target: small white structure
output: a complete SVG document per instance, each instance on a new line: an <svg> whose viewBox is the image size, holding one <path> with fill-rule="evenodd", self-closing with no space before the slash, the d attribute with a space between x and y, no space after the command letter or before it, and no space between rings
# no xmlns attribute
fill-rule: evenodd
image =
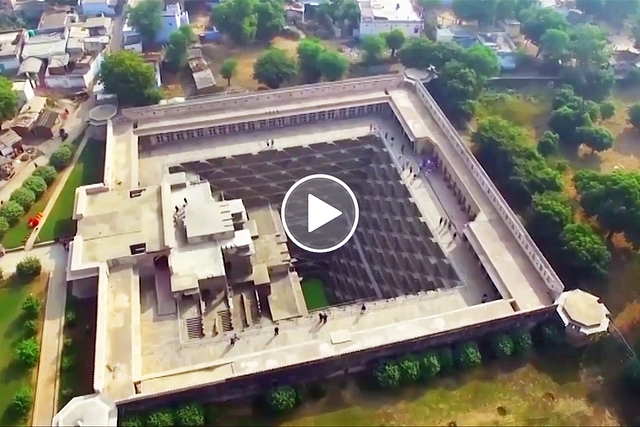
<svg viewBox="0 0 640 427"><path fill-rule="evenodd" d="M18 70L20 66L20 56L23 44L23 31L13 31L9 32L4 32L0 33L0 73L12 73Z"/></svg>
<svg viewBox="0 0 640 427"><path fill-rule="evenodd" d="M376 35L394 30L401 30L408 37L419 37L424 28L424 23L421 14L410 0L362 0L358 2L361 14L359 30L359 36Z"/></svg>
<svg viewBox="0 0 640 427"><path fill-rule="evenodd" d="M561 293L556 302L557 306L557 311L565 326L568 341L574 345L579 346L588 344L593 338L607 333L610 322L609 316L610 312L598 297L579 289Z"/></svg>
<svg viewBox="0 0 640 427"><path fill-rule="evenodd" d="M507 34L511 38L516 38L520 36L521 32L521 25L520 21L513 19L504 19L506 20L499 21L498 24Z"/></svg>
<svg viewBox="0 0 640 427"><path fill-rule="evenodd" d="M447 28L442 28L444 29L437 29L436 34L436 41L440 43L452 43L454 40L455 35L454 34L451 30Z"/></svg>
<svg viewBox="0 0 640 427"><path fill-rule="evenodd" d="M89 113L89 121L90 125L89 131L93 138L100 140L105 140L107 135L107 129L108 121L112 119L117 113L117 106L109 104L105 104L94 107Z"/></svg>
<svg viewBox="0 0 640 427"><path fill-rule="evenodd" d="M20 81L16 82L13 82L13 89L17 94L19 99L18 106L19 109L35 96L34 89L30 81Z"/></svg>
<svg viewBox="0 0 640 427"><path fill-rule="evenodd" d="M52 427L96 426L113 427L117 426L117 408L114 402L112 401L103 394L94 394L74 398L61 409L54 417L52 421Z"/></svg>

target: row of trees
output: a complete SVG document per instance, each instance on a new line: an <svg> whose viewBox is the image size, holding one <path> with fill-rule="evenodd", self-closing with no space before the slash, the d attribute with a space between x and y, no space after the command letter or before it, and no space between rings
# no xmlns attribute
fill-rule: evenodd
<svg viewBox="0 0 640 427"><path fill-rule="evenodd" d="M211 16L211 22L221 31L226 34L237 44L246 44L256 40L269 41L276 35L282 31L285 25L285 18L284 1L280 0L228 0L217 5L213 10Z"/></svg>
<svg viewBox="0 0 640 427"><path fill-rule="evenodd" d="M505 358L516 355L525 355L530 351L534 343L531 333L525 329L517 329L508 333L496 333L491 335L480 345L474 341L461 342L452 348L446 347L417 354L406 354L396 358L385 359L371 365L371 377L379 388L386 389L395 388L406 384L427 383L440 375L448 374L456 370L465 370L481 365L483 358ZM123 427L140 427L144 425L155 427L213 425L217 415L213 407L190 404L175 409L162 409L146 415L134 414L126 416L122 424ZM317 399L326 397L328 392L325 381L319 380L309 382L303 386L293 385L285 385L275 386L264 395L261 400L269 414L280 415L292 411L301 404L305 398ZM553 347L565 342L564 332L556 322L544 322L537 327L537 342L542 346Z"/></svg>
<svg viewBox="0 0 640 427"><path fill-rule="evenodd" d="M4 203L0 209L0 239L14 226L15 226L36 201L40 199L50 185L52 185L57 175L56 169L51 166L44 166L36 169L29 178L24 181L21 187L15 190L11 195L8 201ZM51 156L54 158L55 153Z"/></svg>
<svg viewBox="0 0 640 427"><path fill-rule="evenodd" d="M599 279L606 275L611 256L604 241L597 232L588 225L574 222L573 206L561 192L562 184L560 172L550 167L542 156L531 145L521 129L498 117L490 117L479 122L477 130L472 136L476 156L496 185L515 210L525 213L525 222L529 232L561 276L566 277L568 283L578 283L583 280ZM540 149L547 144L558 144L558 136L553 133L546 133L538 143Z"/></svg>

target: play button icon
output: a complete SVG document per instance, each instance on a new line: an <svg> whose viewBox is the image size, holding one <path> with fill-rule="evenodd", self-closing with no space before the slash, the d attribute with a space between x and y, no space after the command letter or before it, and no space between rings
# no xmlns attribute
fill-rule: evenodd
<svg viewBox="0 0 640 427"><path fill-rule="evenodd" d="M289 189L284 198L281 209L281 215L284 228L289 239L300 248L310 252L319 253L326 253L338 249L349 241L355 232L359 218L359 212L357 200L353 192L342 180L329 175L317 174L308 176L298 181Z"/></svg>

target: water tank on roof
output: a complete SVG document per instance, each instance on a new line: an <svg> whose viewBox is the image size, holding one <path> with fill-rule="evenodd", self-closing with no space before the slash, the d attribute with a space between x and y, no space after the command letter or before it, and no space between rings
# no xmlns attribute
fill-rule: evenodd
<svg viewBox="0 0 640 427"><path fill-rule="evenodd" d="M27 33L29 37L31 37L35 36L35 30L31 30L33 29L29 30L28 29Z"/></svg>

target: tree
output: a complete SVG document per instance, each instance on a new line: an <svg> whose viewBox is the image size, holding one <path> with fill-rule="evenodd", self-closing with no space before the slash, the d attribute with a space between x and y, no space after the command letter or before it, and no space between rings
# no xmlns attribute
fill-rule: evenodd
<svg viewBox="0 0 640 427"><path fill-rule="evenodd" d="M457 18L467 21L477 20L481 24L492 24L495 17L498 0L453 0L452 5L452 9Z"/></svg>
<svg viewBox="0 0 640 427"><path fill-rule="evenodd" d="M387 360L378 364L374 370L374 377L377 381L378 385L383 388L396 388L400 385L401 377L401 372L400 368L396 362L392 360Z"/></svg>
<svg viewBox="0 0 640 427"><path fill-rule="evenodd" d="M19 277L29 279L40 275L42 268L41 262L39 258L32 256L27 256L19 262L16 266L16 273Z"/></svg>
<svg viewBox="0 0 640 427"><path fill-rule="evenodd" d="M585 126L577 129L583 143L593 151L603 151L609 149L613 146L614 138L610 131L604 127L598 126Z"/></svg>
<svg viewBox="0 0 640 427"><path fill-rule="evenodd" d="M564 331L555 323L547 322L542 324L540 329L542 340L545 345L549 345L556 346L565 342Z"/></svg>
<svg viewBox="0 0 640 427"><path fill-rule="evenodd" d="M395 57L396 51L400 49L403 45L405 41L405 36L402 31L398 29L394 29L387 33L383 34L386 44L386 46L390 49L391 53L391 57Z"/></svg>
<svg viewBox="0 0 640 427"><path fill-rule="evenodd" d="M0 217L4 217L10 226L14 226L24 214L24 210L21 205L13 201L9 201L5 203L0 208Z"/></svg>
<svg viewBox="0 0 640 427"><path fill-rule="evenodd" d="M460 344L456 347L454 352L456 364L459 368L464 369L475 367L481 364L482 358L476 342L472 341L468 341Z"/></svg>
<svg viewBox="0 0 640 427"><path fill-rule="evenodd" d="M611 256L603 239L591 228L587 225L583 224L569 224L563 231L561 238L565 245L565 248L563 260L574 274L574 279L590 280L591 279L596 280L606 278L608 269L611 260Z"/></svg>
<svg viewBox="0 0 640 427"><path fill-rule="evenodd" d="M45 181L40 177L33 175L23 182L23 187L33 193L36 199L40 199L40 198L44 193L47 189L47 185Z"/></svg>
<svg viewBox="0 0 640 427"><path fill-rule="evenodd" d="M552 28L546 31L542 36L539 43L539 48L538 55L542 54L547 62L554 65L566 60L570 52L570 36L566 31Z"/></svg>
<svg viewBox="0 0 640 427"><path fill-rule="evenodd" d="M479 96L482 89L482 83L475 72L460 62L456 61L449 61L440 71L438 78L431 80L428 85L428 88L448 118L455 123L466 123L473 115L475 111L475 102Z"/></svg>
<svg viewBox="0 0 640 427"><path fill-rule="evenodd" d="M36 296L30 295L22 302L22 310L25 315L27 319L33 319L37 318L40 313L41 309L41 302Z"/></svg>
<svg viewBox="0 0 640 427"><path fill-rule="evenodd" d="M49 187L54 181L57 176L57 171L52 166L46 165L48 166L40 166L32 173L32 177L37 177L42 178L46 183Z"/></svg>
<svg viewBox="0 0 640 427"><path fill-rule="evenodd" d="M131 27L137 30L145 44L149 44L154 42L158 31L162 28L162 13L164 9L164 4L162 0L141 0L133 7L129 7L127 11L127 18Z"/></svg>
<svg viewBox="0 0 640 427"><path fill-rule="evenodd" d="M322 53L326 50L318 38L306 38L301 40L297 47L298 65L301 74L307 83L314 83L320 80L321 76L321 71L319 65L319 59Z"/></svg>
<svg viewBox="0 0 640 427"><path fill-rule="evenodd" d="M34 401L33 390L29 387L22 387L14 396L11 405L10 410L15 414L21 418L26 418L31 412L33 405Z"/></svg>
<svg viewBox="0 0 640 427"><path fill-rule="evenodd" d="M605 33L600 26L593 24L581 24L574 27L571 37L571 43L570 50L573 58L579 66L591 66L589 65L602 66L607 64L611 56L611 52L608 46L608 42Z"/></svg>
<svg viewBox="0 0 640 427"><path fill-rule="evenodd" d="M583 97L588 100L599 102L605 99L611 92L615 83L615 75L610 66L599 66L577 67L570 66L563 69L560 76L560 83L568 84L573 88L576 94Z"/></svg>
<svg viewBox="0 0 640 427"><path fill-rule="evenodd" d="M192 29L189 25L184 25L179 28L170 34L165 53L165 61L173 68L177 70L185 65L187 60L187 50L195 40L195 35Z"/></svg>
<svg viewBox="0 0 640 427"><path fill-rule="evenodd" d="M544 157L548 157L557 151L559 144L559 137L557 134L550 131L545 131L539 140L538 139L537 148L538 152Z"/></svg>
<svg viewBox="0 0 640 427"><path fill-rule="evenodd" d="M297 73L295 60L284 50L276 48L270 48L255 62L253 78L272 89L278 88L286 81L290 81L295 77Z"/></svg>
<svg viewBox="0 0 640 427"><path fill-rule="evenodd" d="M530 333L527 329L519 328L512 332L511 336L513 343L514 354L524 354L528 352L532 348L533 344L532 338Z"/></svg>
<svg viewBox="0 0 640 427"><path fill-rule="evenodd" d="M0 121L4 121L14 117L16 115L18 108L18 94L13 88L13 82L9 79L3 76L0 76Z"/></svg>
<svg viewBox="0 0 640 427"><path fill-rule="evenodd" d="M421 370L420 363L419 359L412 355L407 355L400 360L398 365L400 370L401 378L401 382L407 384L411 384L417 382L421 374Z"/></svg>
<svg viewBox="0 0 640 427"><path fill-rule="evenodd" d="M522 11L519 18L521 22L521 32L526 38L537 46L539 46L543 35L550 29L562 30L566 32L569 28L569 24L563 15L553 8L546 8L532 7Z"/></svg>
<svg viewBox="0 0 640 427"><path fill-rule="evenodd" d="M588 216L597 218L601 227L609 232L606 238L610 238L612 234L624 232L627 238L636 246L640 246L640 174L635 172L619 171L609 174L599 174L585 170L580 170L574 176L573 181L580 197L580 205Z"/></svg>
<svg viewBox="0 0 640 427"><path fill-rule="evenodd" d="M54 167L58 172L64 169L70 164L73 157L73 153L71 149L67 146L63 145L51 155L49 161L50 165Z"/></svg>
<svg viewBox="0 0 640 427"><path fill-rule="evenodd" d="M607 120L615 116L615 106L612 102L608 101L607 101L600 103L599 108L601 120Z"/></svg>
<svg viewBox="0 0 640 427"><path fill-rule="evenodd" d="M36 197L34 193L30 190L26 188L22 187L13 191L11 195L9 200L13 201L17 203L22 206L25 211L28 211L31 206L35 203Z"/></svg>
<svg viewBox="0 0 640 427"><path fill-rule="evenodd" d="M0 216L0 238L4 237L4 235L8 232L11 227L9 223L5 217ZM0 278L1 281L3 279L1 278Z"/></svg>
<svg viewBox="0 0 640 427"><path fill-rule="evenodd" d="M442 368L439 355L437 352L431 351L423 355L421 362L421 378L424 380L429 380L435 377L441 372Z"/></svg>
<svg viewBox="0 0 640 427"><path fill-rule="evenodd" d="M587 15L600 15L604 8L605 0L575 0L575 7L580 10Z"/></svg>
<svg viewBox="0 0 640 427"><path fill-rule="evenodd" d="M369 35L363 37L360 44L360 48L364 51L364 58L365 62L371 64L376 62L382 54L386 48L386 44L385 40L381 37L377 35Z"/></svg>
<svg viewBox="0 0 640 427"><path fill-rule="evenodd" d="M222 64L220 70L220 74L223 78L227 80L228 86L232 85L231 84L231 80L235 75L237 71L237 61L233 58L227 58Z"/></svg>
<svg viewBox="0 0 640 427"><path fill-rule="evenodd" d="M298 392L293 388L289 386L281 386L271 390L268 395L267 402L269 409L277 414L285 413L295 409L299 402Z"/></svg>
<svg viewBox="0 0 640 427"><path fill-rule="evenodd" d="M438 353L439 355L439 359L441 367L441 372L445 373L450 372L453 368L454 361L453 360L453 353L451 349L446 347L440 349Z"/></svg>
<svg viewBox="0 0 640 427"><path fill-rule="evenodd" d="M36 338L32 337L27 339L21 340L16 346L16 353L18 360L22 363L28 368L33 368L38 364L40 352L39 344Z"/></svg>
<svg viewBox="0 0 640 427"><path fill-rule="evenodd" d="M27 331L27 336L31 337L36 336L39 328L39 323L37 319L29 319L25 321L24 326L26 333Z"/></svg>
<svg viewBox="0 0 640 427"><path fill-rule="evenodd" d="M157 411L150 414L147 419L147 425L154 427L174 427L173 413L169 410L160 410L162 411Z"/></svg>
<svg viewBox="0 0 640 427"><path fill-rule="evenodd" d="M144 106L158 103L162 98L161 93L157 86L156 76L154 67L150 64L145 62L141 56L135 52L123 50L107 56L103 62L100 71L100 79L104 84L106 92L117 95L118 100L121 106Z"/></svg>
<svg viewBox="0 0 640 427"><path fill-rule="evenodd" d="M514 344L512 340L508 335L504 333L494 335L491 339L491 348L494 355L499 358L502 358L510 356L514 353Z"/></svg>
<svg viewBox="0 0 640 427"><path fill-rule="evenodd" d="M180 407L177 410L174 417L177 425L186 427L197 426L204 426L205 424L204 410L203 410L202 406L195 404L191 404Z"/></svg>
<svg viewBox="0 0 640 427"><path fill-rule="evenodd" d="M640 103L637 103L633 105L628 109L628 116L629 116L628 120L629 122L635 129L640 130Z"/></svg>
<svg viewBox="0 0 640 427"><path fill-rule="evenodd" d="M237 44L246 44L251 42L255 39L269 41L285 27L284 13L284 2L279 0L229 0L218 4L212 11L211 22L221 31L226 34Z"/></svg>
<svg viewBox="0 0 640 427"><path fill-rule="evenodd" d="M500 65L498 57L494 50L487 46L476 44L462 51L460 58L460 61L476 73L477 76L482 79L486 79L497 76L500 72Z"/></svg>
<svg viewBox="0 0 640 427"><path fill-rule="evenodd" d="M323 78L328 81L336 81L342 78L347 72L349 68L349 61L339 52L335 50L325 50L318 59L318 67Z"/></svg>
<svg viewBox="0 0 640 427"><path fill-rule="evenodd" d="M568 199L562 193L546 192L540 194L534 195L532 200L531 209L526 222L528 230L538 245L545 249L548 248L557 249L559 245L558 242L559 237L566 226L572 223L573 212L572 207Z"/></svg>

